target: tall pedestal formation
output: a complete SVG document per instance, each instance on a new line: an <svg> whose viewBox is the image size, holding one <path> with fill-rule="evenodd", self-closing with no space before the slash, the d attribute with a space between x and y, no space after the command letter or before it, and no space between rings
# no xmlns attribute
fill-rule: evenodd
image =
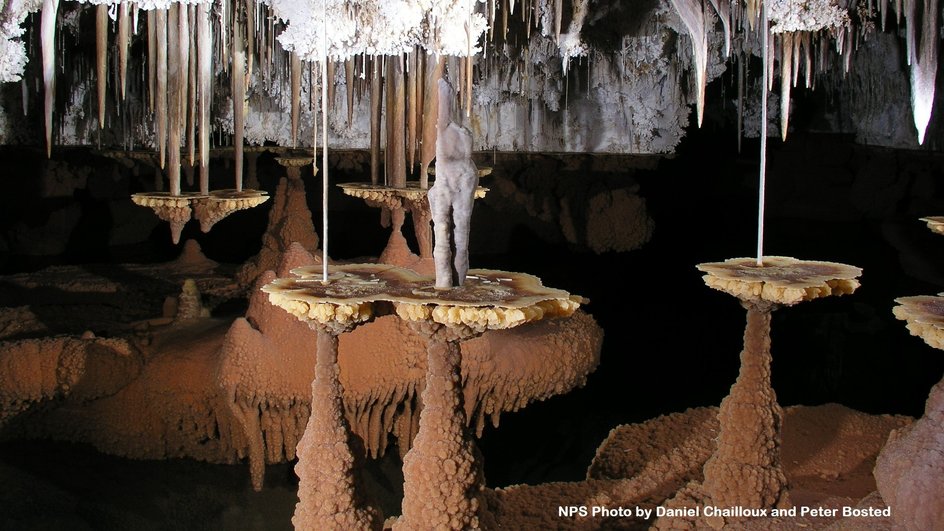
<svg viewBox="0 0 944 531"><path fill-rule="evenodd" d="M704 466L704 487L714 503L720 506L765 507L790 507L786 489L787 483L781 464L780 452L781 430L783 413L771 384L770 321L774 305L745 303L747 318L739 375L729 394L721 403L719 414L720 428L717 451Z"/></svg>
<svg viewBox="0 0 944 531"><path fill-rule="evenodd" d="M423 410L420 417L419 428L411 449L404 458L404 498L402 504L402 516L393 527L397 530L454 529L476 529L481 527L479 515L481 493L484 487L484 476L480 464L475 458L475 447L468 433L460 374L460 335L443 325L419 322L412 326L428 338L428 368L425 388L422 395Z"/></svg>
<svg viewBox="0 0 944 531"><path fill-rule="evenodd" d="M349 443L350 433L342 410L338 358L338 329L312 323L312 327L317 331L317 357L312 392L311 414L304 434L297 447L298 462L294 470L299 478L298 501L292 521L297 530L338 530L379 529L381 525L377 511L364 508L356 496L354 485L354 460Z"/></svg>

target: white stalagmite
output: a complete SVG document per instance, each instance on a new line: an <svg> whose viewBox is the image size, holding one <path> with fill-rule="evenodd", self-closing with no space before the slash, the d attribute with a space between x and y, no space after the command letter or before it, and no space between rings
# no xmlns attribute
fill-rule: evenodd
<svg viewBox="0 0 944 531"><path fill-rule="evenodd" d="M911 98L914 122L918 137L918 143L923 144L932 110L934 99L936 75L938 66L938 0L922 0L923 10L920 17L922 25L919 43L916 33L918 20L916 10L916 0L905 0L908 52L911 83Z"/></svg>
<svg viewBox="0 0 944 531"><path fill-rule="evenodd" d="M207 194L209 190L209 174L210 120L210 111L212 91L211 85L212 75L212 54L213 40L207 4L200 3L197 7L197 26L199 75L200 153L200 194Z"/></svg>
<svg viewBox="0 0 944 531"><path fill-rule="evenodd" d="M235 187L237 191L242 191L243 170L244 116L246 90L245 67L245 53L242 42L242 28L236 22L231 40L232 46L232 72L232 98L234 115L234 131Z"/></svg>
<svg viewBox="0 0 944 531"><path fill-rule="evenodd" d="M58 6L58 0L43 0L43 6L41 18L41 34L43 69L44 91L45 129L47 152L47 157L51 157L52 135L52 121L55 92L55 35Z"/></svg>
<svg viewBox="0 0 944 531"><path fill-rule="evenodd" d="M707 66L707 53L708 49L707 34L705 27L705 17L702 0L670 0L688 31L692 42L692 47L696 77L697 91L696 103L697 107L697 121L699 128L702 125L705 95Z"/></svg>
<svg viewBox="0 0 944 531"><path fill-rule="evenodd" d="M293 148L297 147L297 138L299 122L300 110L301 80L301 60L297 53L290 53L291 69L291 139Z"/></svg>
<svg viewBox="0 0 944 531"><path fill-rule="evenodd" d="M160 167L164 168L166 155L168 107L168 62L167 13L167 9L158 9L155 14L156 38L156 83L156 107L155 111L157 124L157 139Z"/></svg>
<svg viewBox="0 0 944 531"><path fill-rule="evenodd" d="M471 159L472 147L472 133L455 121L452 109L455 93L450 84L441 78L438 82L439 100L436 146L437 174L435 183L429 190L427 195L432 215L435 238L434 257L436 276L435 286L438 290L463 285L469 266L468 247L471 215L478 181L477 169Z"/></svg>
<svg viewBox="0 0 944 531"><path fill-rule="evenodd" d="M119 74L120 96L123 101L126 97L127 85L127 66L130 41L130 14L129 12L130 2L124 1L119 5L118 34L117 39L118 43L119 63Z"/></svg>
<svg viewBox="0 0 944 531"><path fill-rule="evenodd" d="M100 4L96 6L96 72L97 92L98 114L99 127L104 129L105 104L107 81L107 40L108 6L105 4Z"/></svg>

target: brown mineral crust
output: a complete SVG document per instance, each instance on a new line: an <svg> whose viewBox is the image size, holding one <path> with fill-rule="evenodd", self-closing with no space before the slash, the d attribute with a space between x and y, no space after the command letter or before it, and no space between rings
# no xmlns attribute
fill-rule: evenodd
<svg viewBox="0 0 944 531"><path fill-rule="evenodd" d="M341 386L339 382L338 349L338 339L335 333L319 327L317 333L317 358L314 379L311 384L312 403L310 416L304 433L297 447L298 462L295 468L299 481L298 495L299 499L292 522L296 529L354 530L361 529L379 529L382 519L376 511L362 508L364 504L357 499L354 487L354 460L349 443L349 434L341 405Z"/></svg>
<svg viewBox="0 0 944 531"><path fill-rule="evenodd" d="M599 449L585 481L520 485L485 490L483 501L501 529L646 529L653 524L655 529L712 529L711 525L750 530L820 529L835 522L838 529L872 529L872 518L850 518L844 527L842 520L828 517L732 519L707 519L661 518L655 521L629 517L560 517L556 507L603 505L608 508L620 507L653 509L659 505L676 508L702 506L710 502L699 485L705 460L717 449L717 407L692 409L613 429ZM907 416L868 415L833 403L820 406L795 406L785 408L783 438L784 470L791 486L791 499L795 504L811 507L874 506L883 508L884 504L871 493L875 487L870 469L890 430L909 424Z"/></svg>
<svg viewBox="0 0 944 531"><path fill-rule="evenodd" d="M722 401L719 413L720 430L717 452L706 462L704 488L714 503L719 506L739 506L747 508L789 507L786 478L783 472L780 456L782 412L770 383L770 309L748 305L740 373L728 396Z"/></svg>
<svg viewBox="0 0 944 531"><path fill-rule="evenodd" d="M427 373L422 397L423 409L419 422L419 430L413 442L413 446L404 458L404 497L402 503L402 515L392 528L396 530L432 529L476 529L480 527L479 514L484 478L480 464L476 462L474 445L466 434L466 423L462 400L460 369L461 354L458 339L444 327L426 324L427 340Z"/></svg>
<svg viewBox="0 0 944 531"><path fill-rule="evenodd" d="M938 349L944 349L944 296L913 296L911 297L902 297L895 300L899 305L892 309L894 314L898 319L906 320L906 326L912 335L920 337L931 346Z"/></svg>
<svg viewBox="0 0 944 531"><path fill-rule="evenodd" d="M0 340L5 340L15 338L18 336L33 335L48 332L48 328L37 316L29 306L19 306L15 307L6 307L0 308Z"/></svg>
<svg viewBox="0 0 944 531"><path fill-rule="evenodd" d="M747 302L764 302L787 305L826 296L851 294L860 285L856 279L862 272L861 268L833 262L804 261L789 257L769 256L763 258L763 265L758 266L756 258L733 258L722 262L698 264L697 268L706 274L703 278L708 286L725 292Z"/></svg>
<svg viewBox="0 0 944 531"><path fill-rule="evenodd" d="M92 400L114 394L139 374L142 361L128 342L122 339L86 338L60 336L49 338L0 342L0 428L6 424L17 415L43 403L71 396L80 401Z"/></svg>
<svg viewBox="0 0 944 531"><path fill-rule="evenodd" d="M277 270L282 260L282 255L288 250L292 243L297 243L310 253L317 254L319 239L313 224L310 210L307 205L304 181L300 178L290 176L280 179L273 197L272 206L269 213L267 228L262 238L262 246L259 253L248 261L237 271L236 280L243 286L252 286L259 275L268 270ZM318 256L314 263L320 263L322 257Z"/></svg>
<svg viewBox="0 0 944 531"><path fill-rule="evenodd" d="M587 473L588 479L624 479L647 475L662 478L662 496L667 498L689 481L702 479L702 466L712 456L719 427L717 407L688 409L684 412L660 416L640 424L623 425L612 429L608 436L598 448Z"/></svg>
<svg viewBox="0 0 944 531"><path fill-rule="evenodd" d="M174 270L183 273L193 272L206 273L210 273L220 265L216 262L209 259L202 253L202 249L199 243L193 239L189 239L184 242L180 255L168 265Z"/></svg>

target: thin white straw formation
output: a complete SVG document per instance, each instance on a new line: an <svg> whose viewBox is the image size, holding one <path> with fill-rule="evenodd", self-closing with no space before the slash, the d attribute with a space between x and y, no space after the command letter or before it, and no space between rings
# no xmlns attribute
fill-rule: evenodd
<svg viewBox="0 0 944 531"><path fill-rule="evenodd" d="M764 213L765 209L766 165L767 131L767 121L768 77L770 73L768 68L770 59L768 49L768 41L769 33L766 2L761 6L762 53L763 57L762 88L761 101L760 148L758 214L757 255L757 266L763 266Z"/></svg>

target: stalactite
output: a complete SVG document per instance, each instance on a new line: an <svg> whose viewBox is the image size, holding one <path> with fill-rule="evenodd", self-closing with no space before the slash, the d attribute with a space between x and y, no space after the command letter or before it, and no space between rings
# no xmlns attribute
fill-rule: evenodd
<svg viewBox="0 0 944 531"><path fill-rule="evenodd" d="M407 163L410 173L415 164L417 120L416 107L417 109L417 81L418 67L417 69L419 51L415 49L406 56L409 63L407 93L408 100L407 111L407 130L406 147Z"/></svg>
<svg viewBox="0 0 944 531"><path fill-rule="evenodd" d="M254 63L255 47L255 40L254 21L256 17L255 11L258 7L261 10L262 6L256 6L256 0L246 0L245 5L246 49L247 73L247 79L252 79Z"/></svg>
<svg viewBox="0 0 944 531"><path fill-rule="evenodd" d="M793 88L797 88L800 60L800 47L802 40L802 36L804 32L797 32L792 35L792 64L791 83Z"/></svg>
<svg viewBox="0 0 944 531"><path fill-rule="evenodd" d="M380 177L380 149L381 127L382 92L383 88L380 57L375 56L372 61L371 86L370 96L371 100L370 139L371 161L371 182L375 185L379 183Z"/></svg>
<svg viewBox="0 0 944 531"><path fill-rule="evenodd" d="M390 85L386 93L387 138L386 153L386 172L389 186L401 188L405 187L405 114L404 110L405 98L405 88L403 59L402 55L387 57L386 66L386 78Z"/></svg>
<svg viewBox="0 0 944 531"><path fill-rule="evenodd" d="M178 22L178 86L177 105L174 109L178 114L178 135L181 135L180 129L186 129L187 124L188 96L188 89L190 84L189 77L190 42L190 29L188 7L186 4L180 4L177 12Z"/></svg>
<svg viewBox="0 0 944 531"><path fill-rule="evenodd" d="M147 20L148 56L147 60L148 74L148 103L150 112L153 113L155 109L156 84L157 56L156 54L157 44L156 16L158 9L147 11Z"/></svg>
<svg viewBox="0 0 944 531"><path fill-rule="evenodd" d="M232 48L232 68L231 72L232 80L232 97L234 117L234 148L235 170L235 187L236 191L242 191L243 166L244 162L243 154L244 134L244 117L246 90L245 65L245 52L242 41L242 29L239 24L235 22L231 38Z"/></svg>
<svg viewBox="0 0 944 531"><path fill-rule="evenodd" d="M327 101L329 105L333 105L335 98L335 62L329 60L327 63Z"/></svg>
<svg viewBox="0 0 944 531"><path fill-rule="evenodd" d="M166 153L168 98L168 53L167 18L168 14L166 9L157 9L155 17L155 21L157 37L156 41L157 49L156 53L157 61L156 69L157 87L156 103L157 139L160 167L164 169Z"/></svg>
<svg viewBox="0 0 944 531"><path fill-rule="evenodd" d="M181 110L181 76L182 70L180 45L182 40L180 33L179 15L181 10L178 3L171 3L167 11L167 78L168 95L167 108L168 134L167 143L168 159L167 170L171 195L180 195L181 190L180 179L180 152L181 126L180 122Z"/></svg>
<svg viewBox="0 0 944 531"><path fill-rule="evenodd" d="M345 62L345 85L347 105L347 122L349 126L353 123L354 101L354 96L355 92L354 88L355 80L355 66L353 58L348 58Z"/></svg>
<svg viewBox="0 0 944 531"><path fill-rule="evenodd" d="M919 145L923 145L932 110L934 99L936 76L938 65L938 0L923 0L922 4L923 8L920 19L922 24L919 42L916 35L918 20L916 16L916 0L905 0L908 50L911 84L911 98L914 124L917 131Z"/></svg>
<svg viewBox="0 0 944 531"><path fill-rule="evenodd" d="M55 88L55 35L58 6L58 0L44 0L41 18L41 34L44 88L45 128L47 157L51 157L52 137L52 122L54 106Z"/></svg>
<svg viewBox="0 0 944 531"><path fill-rule="evenodd" d="M553 33L555 37L555 43L560 43L560 36L561 32L562 18L563 0L554 0L553 29Z"/></svg>
<svg viewBox="0 0 944 531"><path fill-rule="evenodd" d="M787 136L790 107L790 95L792 82L791 75L793 68L794 34L789 32L782 33L781 58L781 90L780 127L782 140L785 141Z"/></svg>
<svg viewBox="0 0 944 531"><path fill-rule="evenodd" d="M420 165L420 186L424 189L428 188L428 167L436 155L436 140L437 134L436 121L433 117L438 115L439 98L438 81L442 76L443 68L443 63L437 54L427 54L425 73L425 82L423 104L423 112L422 145Z"/></svg>
<svg viewBox="0 0 944 531"><path fill-rule="evenodd" d="M300 109L301 81L301 60L297 53L290 53L291 71L290 77L291 89L291 141L294 149L297 145L297 137L299 121Z"/></svg>
<svg viewBox="0 0 944 531"><path fill-rule="evenodd" d="M205 196L209 190L209 162L210 130L210 112L212 92L212 52L213 42L212 29L209 18L209 7L202 3L197 6L197 27L199 75L200 153L200 193Z"/></svg>
<svg viewBox="0 0 944 531"><path fill-rule="evenodd" d="M726 58L730 56L731 44L731 24L730 20L731 14L731 7L730 0L709 0L712 6L718 15L723 27L725 40L724 41L724 57Z"/></svg>
<svg viewBox="0 0 944 531"><path fill-rule="evenodd" d="M188 25L187 32L189 51L187 59L188 69L188 77L187 124L187 141L189 163L192 177L192 170L195 165L195 137L197 102L196 104L197 92L197 48L195 27L197 23L196 16L196 7L192 5L187 6L188 14Z"/></svg>
<svg viewBox="0 0 944 531"><path fill-rule="evenodd" d="M105 104L107 81L107 38L108 6L104 4L100 4L96 6L96 75L97 89L98 119L100 129L104 128Z"/></svg>
<svg viewBox="0 0 944 531"><path fill-rule="evenodd" d="M130 2L122 1L119 7L118 30L117 40L119 57L119 77L120 97L122 101L125 99L127 90L127 69L128 55L130 43L130 15L129 10Z"/></svg>
<svg viewBox="0 0 944 531"><path fill-rule="evenodd" d="M692 48L696 78L696 89L697 123L700 128L703 118L706 81L708 41L705 26L705 18L702 0L670 0L688 31L692 42Z"/></svg>

